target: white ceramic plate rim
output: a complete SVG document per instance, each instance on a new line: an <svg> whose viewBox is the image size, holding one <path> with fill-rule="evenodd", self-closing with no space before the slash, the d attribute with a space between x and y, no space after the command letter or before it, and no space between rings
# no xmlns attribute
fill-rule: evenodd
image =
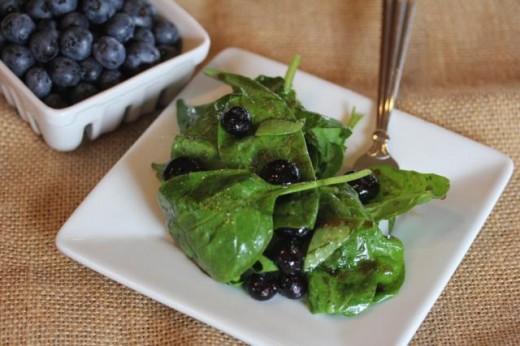
<svg viewBox="0 0 520 346"><path fill-rule="evenodd" d="M56 242L59 249L70 258L151 298L222 330L251 344L328 344L370 345L375 344L407 344L442 291L480 230L510 178L513 168L512 160L502 153L403 112L396 111L390 125L390 133L394 134L389 148L403 168L446 175L453 183L447 199L418 207L398 221L395 233L405 244L407 270L408 276L398 296L375 307L355 318L334 317L310 314L304 304L279 297L264 303L252 300L239 289L214 282L195 267L172 242L164 226L164 218L155 200L155 193L159 183L150 167L150 162L166 162L172 138L178 131L174 115L176 110L173 104L164 111L99 183L59 231ZM367 114L349 140L349 155L345 161L345 168L369 145L368 140L373 125L372 102L363 96L303 72L298 72L294 84L300 98L307 108L341 119L355 106L358 112ZM208 65L228 71L253 76L263 74L284 76L286 66L255 54L236 48L228 48L215 57ZM178 96L192 105L208 102L228 91L227 87L199 73Z"/></svg>

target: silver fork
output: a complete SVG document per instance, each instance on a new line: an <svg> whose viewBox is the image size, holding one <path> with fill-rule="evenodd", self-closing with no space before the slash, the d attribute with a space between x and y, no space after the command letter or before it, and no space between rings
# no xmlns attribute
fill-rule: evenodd
<svg viewBox="0 0 520 346"><path fill-rule="evenodd" d="M381 43L378 98L377 109L376 128L372 135L373 144L365 154L358 158L354 165L355 170L366 168L376 164L380 164L389 165L398 168L398 164L389 153L387 144L390 138L387 132L390 117L395 104L399 88L409 37L411 22L414 14L415 4L415 0L383 0L383 19Z"/></svg>

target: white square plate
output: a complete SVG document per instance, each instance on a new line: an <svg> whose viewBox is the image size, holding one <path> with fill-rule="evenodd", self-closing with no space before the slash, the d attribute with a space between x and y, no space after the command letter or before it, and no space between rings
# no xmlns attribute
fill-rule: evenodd
<svg viewBox="0 0 520 346"><path fill-rule="evenodd" d="M173 103L157 119L99 183L63 226L57 237L57 246L63 253L82 264L149 297L224 331L250 344L317 345L344 345L407 344L444 288L484 223L512 174L513 164L507 156L490 148L403 112L395 111L390 126L390 150L403 168L440 174L450 178L452 186L446 199L420 206L398 220L394 234L404 242L407 277L399 295L374 307L355 318L335 317L311 314L303 302L291 300L278 296L267 302L259 302L250 298L240 289L215 282L199 270L176 246L168 234L162 213L156 201L156 194L159 184L151 167L151 162L164 162L168 160L173 137L178 133ZM374 121L372 101L343 88L299 71L293 84L305 108L341 119L345 118L354 105L357 111L369 115L362 120L349 140L345 168L367 148ZM231 47L219 54L209 65L222 70L255 77L260 74L284 76L287 66L245 51ZM228 87L199 73L179 95L192 105L209 102L230 91Z"/></svg>

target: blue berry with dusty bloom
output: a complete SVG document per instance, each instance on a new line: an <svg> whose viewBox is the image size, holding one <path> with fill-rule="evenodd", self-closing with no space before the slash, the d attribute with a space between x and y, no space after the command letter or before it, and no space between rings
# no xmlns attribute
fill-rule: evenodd
<svg viewBox="0 0 520 346"><path fill-rule="evenodd" d="M82 10L85 15L89 20L91 22L95 24L102 24L108 21L116 12L116 10L112 2L113 1L101 0L82 0Z"/></svg>
<svg viewBox="0 0 520 346"><path fill-rule="evenodd" d="M81 61L85 59L90 56L92 48L93 38L92 34L86 29L74 26L69 28L62 32L59 42L60 44L60 50L63 55L77 61Z"/></svg>
<svg viewBox="0 0 520 346"><path fill-rule="evenodd" d="M105 26L106 34L114 38L123 43L127 41L132 37L134 33L135 25L132 17L125 13L118 13L110 19Z"/></svg>
<svg viewBox="0 0 520 346"><path fill-rule="evenodd" d="M46 97L50 94L52 87L52 83L51 79L49 75L45 69L41 67L32 67L26 72L25 77L25 84L38 98L42 99Z"/></svg>
<svg viewBox="0 0 520 346"><path fill-rule="evenodd" d="M49 73L53 82L57 85L63 87L70 87L79 84L81 77L81 69L78 63L70 58L64 57L58 57L50 63L49 69Z"/></svg>
<svg viewBox="0 0 520 346"><path fill-rule="evenodd" d="M49 19L53 17L53 14L50 7L50 0L29 0L26 5L26 11L32 18L37 19Z"/></svg>
<svg viewBox="0 0 520 346"><path fill-rule="evenodd" d="M124 45L114 38L109 36L103 36L96 41L93 46L93 54L96 60L104 67L108 69L114 69L118 68L125 62L126 56L126 51Z"/></svg>
<svg viewBox="0 0 520 346"><path fill-rule="evenodd" d="M155 24L153 28L153 32L155 36L156 42L159 45L172 45L177 44L180 39L180 34L177 27L172 23L168 21L164 20L158 20Z"/></svg>
<svg viewBox="0 0 520 346"><path fill-rule="evenodd" d="M133 17L135 25L139 27L144 27L151 28L154 22L154 18L156 14L156 10L148 1L144 0L127 0L123 8L123 12L127 13Z"/></svg>
<svg viewBox="0 0 520 346"><path fill-rule="evenodd" d="M125 68L129 70L134 70L142 67L148 65L152 65L160 60L160 53L158 49L153 45L142 42L135 41L128 45L127 50L127 56L124 65Z"/></svg>
<svg viewBox="0 0 520 346"><path fill-rule="evenodd" d="M13 73L20 77L31 67L35 64L35 60L29 48L23 45L17 44L8 44L3 48L1 56L2 60Z"/></svg>
<svg viewBox="0 0 520 346"><path fill-rule="evenodd" d="M94 58L90 57L81 62L80 63L82 80L87 82L94 83L98 81L103 70L103 66L97 62Z"/></svg>
<svg viewBox="0 0 520 346"><path fill-rule="evenodd" d="M110 70L107 69L102 72L99 78L98 82L98 86L101 90L105 90L109 88L118 84L123 81L123 75L120 71L116 69Z"/></svg>
<svg viewBox="0 0 520 346"><path fill-rule="evenodd" d="M36 26L34 22L31 17L26 14L20 13L11 13L2 20L1 24L1 28L4 38L13 43L23 44L27 41L34 30L35 30Z"/></svg>
<svg viewBox="0 0 520 346"><path fill-rule="evenodd" d="M61 30L74 26L78 26L85 29L88 29L90 25L89 21L85 15L79 12L70 12L62 17L60 20L60 26Z"/></svg>
<svg viewBox="0 0 520 346"><path fill-rule="evenodd" d="M29 48L33 54L35 59L40 63L48 63L57 56L59 52L58 35L57 33L51 30L43 31L35 32L31 37L29 43Z"/></svg>
<svg viewBox="0 0 520 346"><path fill-rule="evenodd" d="M51 11L55 17L58 17L76 10L78 4L78 0L49 0L49 6Z"/></svg>

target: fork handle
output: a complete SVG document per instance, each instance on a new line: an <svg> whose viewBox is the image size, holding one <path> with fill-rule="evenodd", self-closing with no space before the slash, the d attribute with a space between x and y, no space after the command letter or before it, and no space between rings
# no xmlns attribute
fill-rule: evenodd
<svg viewBox="0 0 520 346"><path fill-rule="evenodd" d="M415 10L415 0L383 0L383 23L382 28L379 78L378 101L376 127L373 136L373 140L386 143L389 138L387 131L391 113L394 107L398 92L407 48L409 40L409 35L411 23Z"/></svg>

